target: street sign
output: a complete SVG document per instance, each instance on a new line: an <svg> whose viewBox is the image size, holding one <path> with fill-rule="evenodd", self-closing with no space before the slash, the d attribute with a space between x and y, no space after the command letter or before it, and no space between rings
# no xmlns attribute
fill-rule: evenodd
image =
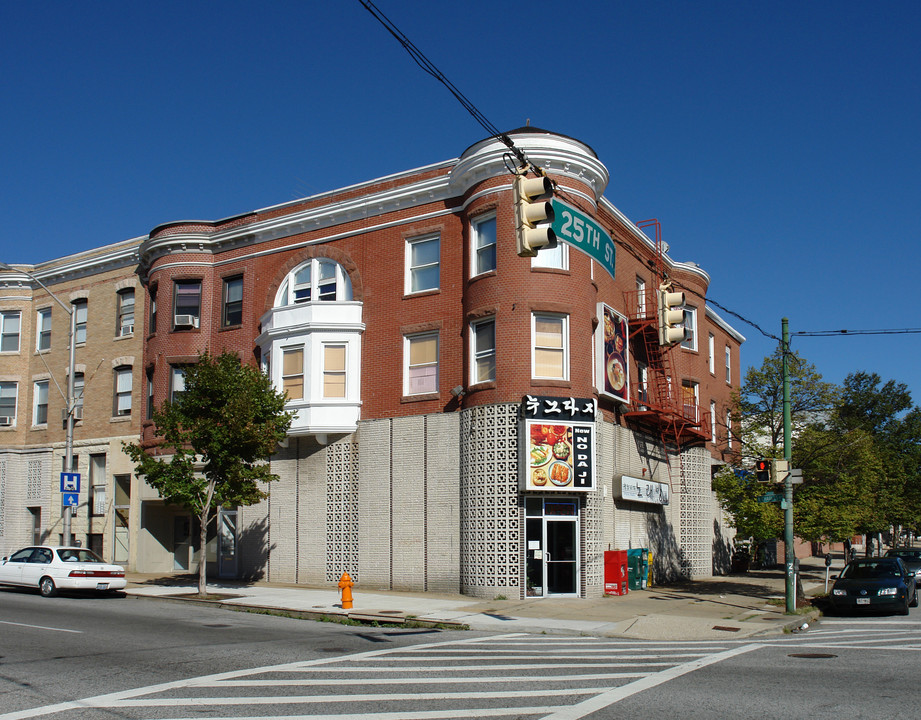
<svg viewBox="0 0 921 720"><path fill-rule="evenodd" d="M77 508L79 504L79 493L73 492L64 492L62 498L63 499L62 506L65 507L70 507Z"/></svg>
<svg viewBox="0 0 921 720"><path fill-rule="evenodd" d="M770 492L760 495L757 499L758 502L781 502L784 498L783 493L777 492Z"/></svg>
<svg viewBox="0 0 921 720"><path fill-rule="evenodd" d="M553 197L552 202L554 217L551 227L558 239L580 250L594 259L614 278L615 274L615 246L610 236L593 218L571 205Z"/></svg>
<svg viewBox="0 0 921 720"><path fill-rule="evenodd" d="M61 492L65 493L69 492L74 493L80 493L80 483L81 477L79 473L71 473L63 472L60 474Z"/></svg>

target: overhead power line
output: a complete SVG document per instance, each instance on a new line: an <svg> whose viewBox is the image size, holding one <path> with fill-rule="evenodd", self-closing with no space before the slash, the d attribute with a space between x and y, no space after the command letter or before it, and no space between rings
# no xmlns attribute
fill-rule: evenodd
<svg viewBox="0 0 921 720"><path fill-rule="evenodd" d="M491 135L504 143L522 166L531 165L524 154L507 135L498 129L425 55L386 15L369 0L358 0L363 5L374 16L400 44L407 52L421 69L445 86L475 120Z"/></svg>
<svg viewBox="0 0 921 720"><path fill-rule="evenodd" d="M808 337L820 337L854 335L882 335L905 334L921 334L921 328L896 328L894 329L862 330L850 330L846 329L794 332L790 335Z"/></svg>

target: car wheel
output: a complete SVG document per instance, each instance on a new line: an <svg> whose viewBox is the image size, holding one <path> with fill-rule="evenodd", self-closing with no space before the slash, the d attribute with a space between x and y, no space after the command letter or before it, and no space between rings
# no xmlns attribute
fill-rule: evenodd
<svg viewBox="0 0 921 720"><path fill-rule="evenodd" d="M52 597L56 595L57 589L55 584L52 578L46 576L42 578L39 585L40 593L43 597Z"/></svg>
<svg viewBox="0 0 921 720"><path fill-rule="evenodd" d="M913 598L910 604L910 607L917 607L919 603L919 597L918 599L917 589L913 595Z"/></svg>
<svg viewBox="0 0 921 720"><path fill-rule="evenodd" d="M899 614L903 616L909 615L910 611L910 601L906 598L904 606L899 610Z"/></svg>

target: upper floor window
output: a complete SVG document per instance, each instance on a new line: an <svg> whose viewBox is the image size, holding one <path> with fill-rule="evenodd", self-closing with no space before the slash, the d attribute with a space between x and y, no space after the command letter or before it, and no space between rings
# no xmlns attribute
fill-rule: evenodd
<svg viewBox="0 0 921 720"><path fill-rule="evenodd" d="M76 372L74 376L74 419L79 420L83 418L84 395L85 387L85 375L81 372Z"/></svg>
<svg viewBox="0 0 921 720"><path fill-rule="evenodd" d="M727 411L726 416L727 438L727 446L730 450L733 445L733 435L732 416L731 411Z"/></svg>
<svg viewBox="0 0 921 720"><path fill-rule="evenodd" d="M151 285L149 291L149 333L154 334L156 331L157 317L157 285Z"/></svg>
<svg viewBox="0 0 921 720"><path fill-rule="evenodd" d="M544 248L540 249L535 257L531 258L531 264L532 268L536 267L565 270L568 269L568 247L565 243L559 242L556 248Z"/></svg>
<svg viewBox="0 0 921 720"><path fill-rule="evenodd" d="M711 435L711 442L715 443L717 439L716 430L717 423L716 406L716 402L712 400L710 402L710 413Z"/></svg>
<svg viewBox="0 0 921 720"><path fill-rule="evenodd" d="M404 394L409 395L433 393L438 392L438 346L439 342L438 333L426 333L416 335L404 336Z"/></svg>
<svg viewBox="0 0 921 720"><path fill-rule="evenodd" d="M199 327L201 311L201 280L196 280L175 281L174 290L174 329Z"/></svg>
<svg viewBox="0 0 921 720"><path fill-rule="evenodd" d="M121 366L114 369L115 381L113 414L119 416L130 415L132 407L132 388L133 384L132 371L132 367L128 366Z"/></svg>
<svg viewBox="0 0 921 720"><path fill-rule="evenodd" d="M185 390L185 368L182 366L170 366L170 401L175 402Z"/></svg>
<svg viewBox="0 0 921 720"><path fill-rule="evenodd" d="M52 312L50 308L46 308L37 311L36 333L36 351L42 351L49 350L51 346L51 334Z"/></svg>
<svg viewBox="0 0 921 720"><path fill-rule="evenodd" d="M75 332L74 341L78 344L85 343L87 339L88 307L88 302L85 298L73 301L72 305L75 318Z"/></svg>
<svg viewBox="0 0 921 720"><path fill-rule="evenodd" d="M134 289L131 288L122 290L117 293L117 307L116 330L116 336L119 337L130 335L134 333L135 294Z"/></svg>
<svg viewBox="0 0 921 720"><path fill-rule="evenodd" d="M33 425L46 425L48 418L48 403L49 381L45 380L35 382L33 389Z"/></svg>
<svg viewBox="0 0 921 720"><path fill-rule="evenodd" d="M725 348L725 377L727 383L731 383L731 348L727 345Z"/></svg>
<svg viewBox="0 0 921 720"><path fill-rule="evenodd" d="M471 383L478 383L495 381L496 365L496 352L495 319L491 318L477 321L471 324L471 340L472 374Z"/></svg>
<svg viewBox="0 0 921 720"><path fill-rule="evenodd" d="M15 425L17 405L18 383L14 382L0 382L0 427Z"/></svg>
<svg viewBox="0 0 921 720"><path fill-rule="evenodd" d="M0 312L0 352L19 352L20 335L21 311L6 311Z"/></svg>
<svg viewBox="0 0 921 720"><path fill-rule="evenodd" d="M644 278L637 276L635 285L636 287L637 300L636 311L637 317L644 318L646 315L647 308L646 291L646 282Z"/></svg>
<svg viewBox="0 0 921 720"><path fill-rule="evenodd" d="M532 314L532 377L564 380L568 379L568 317L564 315Z"/></svg>
<svg viewBox="0 0 921 720"><path fill-rule="evenodd" d="M642 405L649 402L648 375L648 366L641 362L637 362L637 402Z"/></svg>
<svg viewBox="0 0 921 720"><path fill-rule="evenodd" d="M150 420L153 418L154 406L154 372L153 368L149 368L146 373L147 400L146 409L146 419Z"/></svg>
<svg viewBox="0 0 921 720"><path fill-rule="evenodd" d="M282 354L282 388L287 394L287 400L299 400L304 398L304 347L284 348Z"/></svg>
<svg viewBox="0 0 921 720"><path fill-rule="evenodd" d="M223 283L222 320L222 327L228 327L242 324L243 314L243 276L238 276L231 278L226 278Z"/></svg>
<svg viewBox="0 0 921 720"><path fill-rule="evenodd" d="M328 398L346 398L346 344L323 344L323 397Z"/></svg>
<svg viewBox="0 0 921 720"><path fill-rule="evenodd" d="M708 355L709 371L711 374L715 374L715 338L712 333L708 333Z"/></svg>
<svg viewBox="0 0 921 720"><path fill-rule="evenodd" d="M697 350L697 309L689 306L685 306L684 311L684 318L683 322L686 333L686 339L680 344L684 349Z"/></svg>
<svg viewBox="0 0 921 720"><path fill-rule="evenodd" d="M688 380L682 380L682 402L685 417L692 420L699 420L698 412L699 388L698 383Z"/></svg>
<svg viewBox="0 0 921 720"><path fill-rule="evenodd" d="M475 220L472 224L472 242L474 253L473 263L474 275L496 270L496 215Z"/></svg>
<svg viewBox="0 0 921 720"><path fill-rule="evenodd" d="M347 273L337 262L323 258L313 258L299 266L288 275L279 292L275 305L277 307L313 302L352 301L351 283ZM238 278L240 285L240 295L242 304L242 278Z"/></svg>
<svg viewBox="0 0 921 720"><path fill-rule="evenodd" d="M406 262L406 294L438 289L440 285L440 237L437 235L407 240Z"/></svg>

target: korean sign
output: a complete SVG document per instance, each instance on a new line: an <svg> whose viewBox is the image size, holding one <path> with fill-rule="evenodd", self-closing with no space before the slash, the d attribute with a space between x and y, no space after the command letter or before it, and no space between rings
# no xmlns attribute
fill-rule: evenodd
<svg viewBox="0 0 921 720"><path fill-rule="evenodd" d="M596 335L598 348L596 366L598 370L596 384L599 392L623 402L629 402L629 339L627 319L603 303L599 303L598 311L601 321Z"/></svg>
<svg viewBox="0 0 921 720"><path fill-rule="evenodd" d="M625 475L620 477L619 483L615 481L614 494L625 500L661 505L669 505L669 488L667 484L640 478L629 477Z"/></svg>
<svg viewBox="0 0 921 720"><path fill-rule="evenodd" d="M594 433L595 399L525 396L522 405L523 425L521 435L522 459L520 463L523 490L557 491L594 490Z"/></svg>

